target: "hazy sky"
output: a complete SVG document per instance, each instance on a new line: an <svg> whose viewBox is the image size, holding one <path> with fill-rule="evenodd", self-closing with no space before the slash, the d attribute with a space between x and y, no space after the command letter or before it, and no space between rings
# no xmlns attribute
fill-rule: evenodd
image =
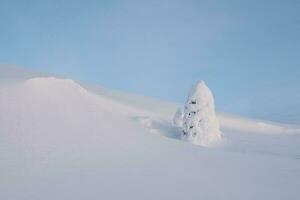
<svg viewBox="0 0 300 200"><path fill-rule="evenodd" d="M106 1L52 0L18 0L0 0L0 63L12 64L58 74L90 83L178 102L183 102L190 87L198 79L204 79L215 95L216 106L219 111L260 118L300 124L300 1L279 0L261 1L231 0L227 1L215 0L184 0L180 1L172 0L125 1L115 0Z"/></svg>

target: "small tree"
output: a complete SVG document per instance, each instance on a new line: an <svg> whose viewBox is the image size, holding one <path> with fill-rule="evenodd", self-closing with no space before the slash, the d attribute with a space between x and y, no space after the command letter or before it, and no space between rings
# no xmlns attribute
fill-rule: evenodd
<svg viewBox="0 0 300 200"><path fill-rule="evenodd" d="M195 144L206 146L210 145L217 142L221 139L221 133L219 129L219 123L215 113L214 100L213 96L210 90L206 85L204 81L199 81L191 90L187 100L184 107L183 121L182 127L183 129L182 138L191 142Z"/></svg>

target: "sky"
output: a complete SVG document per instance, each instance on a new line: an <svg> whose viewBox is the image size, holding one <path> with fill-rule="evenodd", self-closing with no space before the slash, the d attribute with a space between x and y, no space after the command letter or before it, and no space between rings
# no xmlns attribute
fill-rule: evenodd
<svg viewBox="0 0 300 200"><path fill-rule="evenodd" d="M191 86L198 80L204 80L214 93L217 111L250 117L289 123L300 123L300 1L294 0L279 1L233 0L228 1L214 0L155 0L147 1L117 0L101 1L67 0L63 1L53 0L20 0L0 0L0 64L10 64L56 74L87 83L101 85L106 87L175 102L184 102Z"/></svg>

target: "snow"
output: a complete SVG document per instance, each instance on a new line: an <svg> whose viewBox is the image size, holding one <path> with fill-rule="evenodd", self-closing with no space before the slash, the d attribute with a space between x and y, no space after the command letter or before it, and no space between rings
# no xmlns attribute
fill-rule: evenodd
<svg viewBox="0 0 300 200"><path fill-rule="evenodd" d="M174 116L173 121L174 126L182 128L183 124L184 110L182 107L179 107L176 112Z"/></svg>
<svg viewBox="0 0 300 200"><path fill-rule="evenodd" d="M101 88L85 87L72 80L38 75L18 74L18 70L13 71L18 76L8 78L14 81L0 81L0 199L11 200L19 200L112 199L246 199L299 199L300 173L300 126L248 119L217 113L221 130L224 134L223 144L215 148L209 148L193 145L180 140L181 129L172 124L172 117L179 105Z"/></svg>
<svg viewBox="0 0 300 200"><path fill-rule="evenodd" d="M198 81L192 88L190 92L187 100L184 107L183 125L182 127L183 131L182 138L193 143L198 145L209 146L215 145L220 142L221 138L221 133L219 129L219 123L215 113L214 99L211 91L206 85L204 81Z"/></svg>

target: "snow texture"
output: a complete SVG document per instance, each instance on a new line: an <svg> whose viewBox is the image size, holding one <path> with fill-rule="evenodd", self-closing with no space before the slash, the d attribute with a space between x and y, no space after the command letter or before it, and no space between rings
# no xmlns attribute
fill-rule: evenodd
<svg viewBox="0 0 300 200"><path fill-rule="evenodd" d="M213 145L217 143L221 140L221 133L219 129L219 123L215 113L214 99L211 91L206 85L204 81L198 81L192 88L189 94L186 102L184 107L183 124L183 129L182 138L191 142L198 145L208 146ZM176 121L180 121L179 119Z"/></svg>
<svg viewBox="0 0 300 200"><path fill-rule="evenodd" d="M174 126L178 127L182 127L183 125L184 109L181 107L179 107L176 112L174 116L173 121Z"/></svg>
<svg viewBox="0 0 300 200"><path fill-rule="evenodd" d="M179 105L134 95L99 89L95 90L85 87L73 80L54 77L45 77L32 73L28 74L23 69L20 74L16 67L11 74L9 68L5 68L7 73L3 73L0 67L0 200L62 200L103 199L112 200L117 199L132 200L173 199L171 200L194 199L215 200L219 199L244 200L280 200L285 199L298 200L300 196L299 188L300 182L300 127L244 118L218 113L221 130L224 134L224 144L212 149L183 142L180 138L182 130L172 124L171 118ZM2 74L6 74L3 80Z"/></svg>

